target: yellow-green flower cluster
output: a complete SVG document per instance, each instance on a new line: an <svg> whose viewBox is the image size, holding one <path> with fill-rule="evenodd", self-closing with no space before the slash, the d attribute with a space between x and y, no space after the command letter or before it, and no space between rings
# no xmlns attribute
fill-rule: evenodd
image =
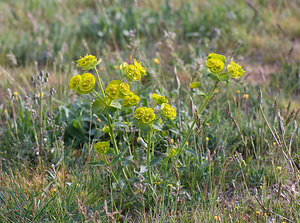
<svg viewBox="0 0 300 223"><path fill-rule="evenodd" d="M122 64L120 66L121 71L124 73L129 81L134 80L132 81L137 81L141 80L141 75L146 75L146 68L141 65L141 63L139 63L136 61L134 61L134 64L129 64L125 62Z"/></svg>
<svg viewBox="0 0 300 223"><path fill-rule="evenodd" d="M234 78L238 78L242 76L243 76L244 72L245 72L241 67L238 63L237 65L234 61L230 61L232 62L227 66L227 69L230 75Z"/></svg>
<svg viewBox="0 0 300 223"><path fill-rule="evenodd" d="M87 94L93 91L93 90L95 86L95 78L92 74L88 73L85 73L80 76L81 75L76 75L71 78L69 83L69 87L74 90L78 92L80 94Z"/></svg>
<svg viewBox="0 0 300 223"><path fill-rule="evenodd" d="M225 64L225 56L219 54L211 53L207 56L206 64L207 68L213 73L219 74L223 69Z"/></svg>
<svg viewBox="0 0 300 223"><path fill-rule="evenodd" d="M126 108L129 108L137 105L140 100L140 97L134 94L135 93L130 93L130 94L124 97L123 100L122 106Z"/></svg>
<svg viewBox="0 0 300 223"><path fill-rule="evenodd" d="M94 144L94 148L96 152L97 153L101 155L105 154L109 149L110 143L109 141L101 141L103 142L98 142Z"/></svg>
<svg viewBox="0 0 300 223"><path fill-rule="evenodd" d="M144 124L149 124L153 122L155 118L156 117L154 112L152 108L142 107L140 107L135 110L135 117L136 119Z"/></svg>
<svg viewBox="0 0 300 223"><path fill-rule="evenodd" d="M164 103L168 103L168 99L163 96L156 94L152 94L151 96L154 101L158 104L160 105Z"/></svg>
<svg viewBox="0 0 300 223"><path fill-rule="evenodd" d="M107 86L105 90L105 94L112 100L114 100L118 98L119 96L119 91L120 81L114 80L110 82Z"/></svg>
<svg viewBox="0 0 300 223"><path fill-rule="evenodd" d="M207 56L206 65L210 72L211 72L219 77L225 78L224 77L224 75L228 77L227 74L234 78L238 78L242 76L243 76L244 72L245 72L241 67L238 63L237 65L233 60L227 67L227 72L220 73L223 71L225 64L225 60L226 60L225 56L219 54L211 53Z"/></svg>
<svg viewBox="0 0 300 223"><path fill-rule="evenodd" d="M90 55L86 55L86 56L82 58L82 56L79 60L75 61L77 62L77 66L81 67L84 70L90 70L92 69L102 61L101 59L98 60L94 57L96 56Z"/></svg>
<svg viewBox="0 0 300 223"><path fill-rule="evenodd" d="M172 108L171 105L166 103L163 103L161 106L161 108L162 116L166 119L174 120L176 117L176 110L173 106Z"/></svg>

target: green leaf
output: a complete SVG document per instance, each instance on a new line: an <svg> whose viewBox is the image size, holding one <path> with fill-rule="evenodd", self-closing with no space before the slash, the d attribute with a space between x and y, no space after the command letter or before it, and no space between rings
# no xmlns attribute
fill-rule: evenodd
<svg viewBox="0 0 300 223"><path fill-rule="evenodd" d="M194 83L190 83L190 88L198 88L200 86L200 82L192 82Z"/></svg>
<svg viewBox="0 0 300 223"><path fill-rule="evenodd" d="M111 107L118 109L121 109L122 107L122 106L119 101L118 98L117 100L113 100L110 104L110 108Z"/></svg>
<svg viewBox="0 0 300 223"><path fill-rule="evenodd" d="M116 101L112 101L110 105L105 104L102 100L98 99L99 100L95 100L92 106L92 108L93 112L99 115L101 114L105 114L110 113L110 114L114 113L117 109L121 109L121 106L119 102L115 100Z"/></svg>
<svg viewBox="0 0 300 223"><path fill-rule="evenodd" d="M150 166L154 166L160 163L161 161L164 157L165 156L161 156L157 157L152 160L151 159Z"/></svg>
<svg viewBox="0 0 300 223"><path fill-rule="evenodd" d="M100 161L89 162L88 165L97 166L104 166L107 164L102 160L98 160Z"/></svg>

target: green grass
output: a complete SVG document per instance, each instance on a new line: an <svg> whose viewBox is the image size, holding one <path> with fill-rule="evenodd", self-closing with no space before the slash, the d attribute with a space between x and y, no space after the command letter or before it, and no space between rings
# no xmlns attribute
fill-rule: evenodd
<svg viewBox="0 0 300 223"><path fill-rule="evenodd" d="M299 172L300 168L299 131L295 123L299 123L299 38L298 13L300 6L297 1L226 1L222 4L218 1L132 1L20 1L1 1L0 30L6 33L0 37L0 222L218 222L300 222ZM105 166L103 157L95 153L92 144L98 140L108 140L110 136L102 131L108 120L103 116L91 113L90 107L91 95L80 96L68 88L68 81L72 75L80 72L73 62L88 52L96 54L103 59L100 74L105 87L109 81L120 77L120 71L113 66L136 58L146 66L149 74L134 86L135 93L143 98L140 104L149 105L150 93L159 93L167 97L172 105L177 108L177 118L173 122L168 122L153 137L155 152L151 157L152 186L145 171L146 149L137 140L139 136L147 143L147 136L133 126L133 109L123 110L116 116L114 128L117 144L123 154L118 158L112 155L107 157L111 165ZM165 156L171 147L181 144L194 118L190 108L190 96L198 109L204 100L199 91L190 91L189 82L200 81L200 89L208 94L213 84L202 67L206 56L211 51L234 57L247 71L245 77L239 80L232 80L229 85L219 84L210 104L205 108L201 116L200 134L194 129L182 154L176 159ZM50 74L43 91L43 109L40 117L40 89L32 84L31 76L37 76L41 68ZM40 167L37 153L40 143L40 129L44 134L42 163ZM10 97L7 92L8 87L18 95ZM129 178L127 182L122 172L122 166ZM258 98L260 89L262 93L262 104ZM280 125L279 110L285 131ZM50 94L51 87L56 89L55 95ZM159 64L154 63L153 58L159 58ZM120 180L119 186L112 174ZM135 28L135 34L129 34Z"/></svg>

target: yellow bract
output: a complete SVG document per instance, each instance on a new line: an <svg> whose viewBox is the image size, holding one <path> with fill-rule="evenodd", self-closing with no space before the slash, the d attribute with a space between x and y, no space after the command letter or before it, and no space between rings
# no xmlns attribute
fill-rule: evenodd
<svg viewBox="0 0 300 223"><path fill-rule="evenodd" d="M135 112L135 118L139 120L142 119L142 118L145 114L145 109L147 108L143 107L140 107L136 109Z"/></svg>
<svg viewBox="0 0 300 223"><path fill-rule="evenodd" d="M129 108L134 106L137 105L140 99L138 96L132 93L130 93L130 94L124 97L122 105L124 107Z"/></svg>
<svg viewBox="0 0 300 223"><path fill-rule="evenodd" d="M167 119L174 120L176 117L176 110L175 108L170 106L169 104L165 103L163 103L161 107L162 115L165 119Z"/></svg>
<svg viewBox="0 0 300 223"><path fill-rule="evenodd" d="M96 153L101 154L101 155L106 153L109 148L110 142L108 141L101 141L103 142L98 142L94 144L94 148L96 152Z"/></svg>
<svg viewBox="0 0 300 223"><path fill-rule="evenodd" d="M128 80L131 80L136 81L141 80L141 75L146 75L146 70L141 64L136 61L134 61L134 64L129 64L125 62L122 64L120 66L121 71L125 74Z"/></svg>
<svg viewBox="0 0 300 223"><path fill-rule="evenodd" d="M213 73L219 74L223 69L225 64L225 56L219 54L211 53L207 56L206 64L207 68Z"/></svg>
<svg viewBox="0 0 300 223"><path fill-rule="evenodd" d="M163 96L156 94L152 94L151 96L154 101L158 104L160 105L164 103L168 103L168 99Z"/></svg>
<svg viewBox="0 0 300 223"><path fill-rule="evenodd" d="M150 124L155 118L155 114L152 108L144 108L145 112L145 113L142 118L142 122L145 124Z"/></svg>
<svg viewBox="0 0 300 223"><path fill-rule="evenodd" d="M106 95L111 99L113 100L118 98L119 94L119 86L120 82L115 80L114 80L110 82L107 86L105 90Z"/></svg>
<svg viewBox="0 0 300 223"><path fill-rule="evenodd" d="M76 90L78 86L81 79L81 76L80 75L76 75L74 76L70 79L69 86L71 89Z"/></svg>
<svg viewBox="0 0 300 223"><path fill-rule="evenodd" d="M130 87L127 83L123 82L119 85L120 98L124 98L126 96L130 94Z"/></svg>
<svg viewBox="0 0 300 223"><path fill-rule="evenodd" d="M92 91L93 91L95 84L95 78L92 74L88 73L84 73L81 77L81 79L77 88L76 91L81 94L87 94L91 92Z"/></svg>
<svg viewBox="0 0 300 223"><path fill-rule="evenodd" d="M238 63L237 65L234 61L231 61L231 62L227 67L229 74L234 78L238 78L242 76L243 76L244 72L245 72L241 67Z"/></svg>
<svg viewBox="0 0 300 223"><path fill-rule="evenodd" d="M89 70L93 68L97 65L103 60L99 59L98 61L95 57L96 56L90 55L86 55L86 56L82 58L82 56L79 60L75 61L77 62L77 66L81 67L84 70Z"/></svg>

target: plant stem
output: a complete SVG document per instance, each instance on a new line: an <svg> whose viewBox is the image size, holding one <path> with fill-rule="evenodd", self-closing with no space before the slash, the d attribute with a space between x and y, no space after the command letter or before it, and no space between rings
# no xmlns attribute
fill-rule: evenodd
<svg viewBox="0 0 300 223"><path fill-rule="evenodd" d="M148 170L148 174L150 185L152 185L151 171L150 162L150 156L151 144L152 130L150 130L148 134L148 140L147 144L148 142L147 151L147 162Z"/></svg>
<svg viewBox="0 0 300 223"><path fill-rule="evenodd" d="M41 160L42 154L43 138L43 127L42 112L42 105L43 107L42 98L42 87L40 87L40 106L39 117L40 127L39 125L40 131L40 137L39 152L39 164L41 168Z"/></svg>
<svg viewBox="0 0 300 223"><path fill-rule="evenodd" d="M194 120L191 126L190 126L187 134L182 142L181 147L180 145L179 151L177 156L179 156L181 153L183 149L185 144L189 138L196 123L196 122L195 118ZM219 81L217 80L216 80L214 85L208 96L205 101L201 107L199 113L198 112L199 116L203 111L206 106L211 98L216 88Z"/></svg>
<svg viewBox="0 0 300 223"><path fill-rule="evenodd" d="M95 69L99 84L101 91L102 94L104 99L105 99L105 95L102 85L100 77L98 72L95 66L94 69Z"/></svg>

